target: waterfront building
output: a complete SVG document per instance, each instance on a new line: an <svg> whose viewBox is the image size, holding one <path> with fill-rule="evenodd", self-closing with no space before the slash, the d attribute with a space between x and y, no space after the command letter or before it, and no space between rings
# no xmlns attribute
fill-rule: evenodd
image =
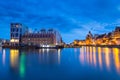
<svg viewBox="0 0 120 80"><path fill-rule="evenodd" d="M74 46L79 46L86 45L86 41L84 40L73 40L75 41L71 44L74 44Z"/></svg>
<svg viewBox="0 0 120 80"><path fill-rule="evenodd" d="M19 46L21 41L21 36L26 32L27 28L28 27L23 26L23 24L19 23L11 23L10 28L10 40L11 46Z"/></svg>
<svg viewBox="0 0 120 80"><path fill-rule="evenodd" d="M74 42L74 46L78 46L79 44L79 40L74 40L73 44Z"/></svg>
<svg viewBox="0 0 120 80"><path fill-rule="evenodd" d="M91 32L89 30L89 32L86 37L86 45L93 45L93 36Z"/></svg>
<svg viewBox="0 0 120 80"><path fill-rule="evenodd" d="M79 43L80 47L82 45L86 45L86 41L84 40L80 40Z"/></svg>
<svg viewBox="0 0 120 80"><path fill-rule="evenodd" d="M120 45L120 27L116 27L114 31L108 33L102 34L95 34L93 37L93 35L89 30L89 33L87 35L85 40L76 40L74 41L74 45Z"/></svg>
<svg viewBox="0 0 120 80"><path fill-rule="evenodd" d="M41 29L40 31L36 31L36 30L33 32L32 32L27 28L29 27L25 27L23 24L19 23L11 23L10 28L10 45L13 46L26 46L24 45L30 46L34 46L45 47L49 47L58 46L62 44L62 38L59 32L55 30L51 29L45 30L47 29Z"/></svg>
<svg viewBox="0 0 120 80"><path fill-rule="evenodd" d="M116 27L115 31L113 31L113 33L112 37L115 38L120 38L120 27Z"/></svg>
<svg viewBox="0 0 120 80"><path fill-rule="evenodd" d="M120 27L116 27L115 31L113 31L112 36L112 41L115 43L113 44L120 45Z"/></svg>
<svg viewBox="0 0 120 80"><path fill-rule="evenodd" d="M106 37L107 39L106 34L100 34L102 35L98 35L95 39L94 37L94 41L95 45L105 45L106 43L105 44L106 40Z"/></svg>
<svg viewBox="0 0 120 80"><path fill-rule="evenodd" d="M33 46L46 47L53 47L59 45L63 44L62 43L62 38L58 31L51 29L47 30L45 29L41 29L40 31L29 33L24 34L21 38L23 40L21 40L23 45Z"/></svg>

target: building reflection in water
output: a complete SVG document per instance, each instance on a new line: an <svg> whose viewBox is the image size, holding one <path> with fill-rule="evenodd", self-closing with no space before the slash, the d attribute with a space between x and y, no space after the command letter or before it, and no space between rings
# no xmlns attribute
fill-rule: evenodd
<svg viewBox="0 0 120 80"><path fill-rule="evenodd" d="M2 62L4 66L5 64L6 54L6 50L4 48L2 52L3 53L2 56Z"/></svg>
<svg viewBox="0 0 120 80"><path fill-rule="evenodd" d="M90 63L88 64L92 65L96 66L96 48L94 47L82 47L80 50L80 60L82 64L86 63Z"/></svg>
<svg viewBox="0 0 120 80"><path fill-rule="evenodd" d="M120 74L120 49L117 48L113 48L113 52L114 62L117 72L119 72Z"/></svg>
<svg viewBox="0 0 120 80"><path fill-rule="evenodd" d="M16 68L18 65L19 54L19 50L15 49L10 49L10 64L12 68Z"/></svg>
<svg viewBox="0 0 120 80"><path fill-rule="evenodd" d="M61 49L39 49L39 52L36 53L39 53L39 61L40 63L51 64L60 64L61 53Z"/></svg>
<svg viewBox="0 0 120 80"><path fill-rule="evenodd" d="M10 49L10 64L11 68L14 72L19 73L21 77L24 77L25 73L25 54L23 53L19 53L21 52L17 49Z"/></svg>
<svg viewBox="0 0 120 80"><path fill-rule="evenodd" d="M1 46L0 49L0 54L3 66L5 66L6 56L6 50L4 48L3 50Z"/></svg>
<svg viewBox="0 0 120 80"><path fill-rule="evenodd" d="M20 69L19 67L20 76L23 77L24 77L25 73L25 53L21 53L20 58L20 62L18 63L20 63L19 65Z"/></svg>
<svg viewBox="0 0 120 80"><path fill-rule="evenodd" d="M113 70L114 67L119 74L120 72L120 49L118 48L109 48L103 47L105 48L99 47L82 47L81 49L80 47L80 52L79 59L82 65L86 65L87 64L93 67L97 67L98 68L103 69L103 67L107 69L109 71Z"/></svg>
<svg viewBox="0 0 120 80"><path fill-rule="evenodd" d="M29 64L29 68L32 64L33 67L33 65L40 66L40 64L60 64L61 50L61 49L56 50L58 49L26 49L22 50L14 49L10 49L10 62L11 70L17 74L19 73L20 77L24 77L26 73L25 73L27 64ZM3 55L4 53L3 58L3 63L5 59L4 60L5 56L5 52L3 49Z"/></svg>
<svg viewBox="0 0 120 80"><path fill-rule="evenodd" d="M61 49L58 49L58 63L60 64L61 53Z"/></svg>

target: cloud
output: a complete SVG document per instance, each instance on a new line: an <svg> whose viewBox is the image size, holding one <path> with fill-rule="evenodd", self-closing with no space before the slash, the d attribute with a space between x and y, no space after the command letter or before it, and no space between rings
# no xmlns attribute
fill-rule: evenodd
<svg viewBox="0 0 120 80"><path fill-rule="evenodd" d="M0 27L2 27L2 29L0 29L6 33L3 37L3 32L0 31L0 37L5 38L9 38L9 27L11 22L19 22L24 24L33 29L38 28L36 29L45 28L54 28L58 30L62 35L65 42L71 42L75 39L84 39L88 31L93 31L91 32L95 34L100 33L105 33L114 30L115 26L120 24L120 12L119 7L120 5L119 0L9 0L2 0L0 3Z"/></svg>

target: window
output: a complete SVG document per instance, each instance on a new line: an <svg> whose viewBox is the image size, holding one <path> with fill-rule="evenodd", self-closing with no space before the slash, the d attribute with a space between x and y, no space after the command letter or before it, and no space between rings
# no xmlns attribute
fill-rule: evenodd
<svg viewBox="0 0 120 80"><path fill-rule="evenodd" d="M15 37L18 37L18 33L16 33Z"/></svg>
<svg viewBox="0 0 120 80"><path fill-rule="evenodd" d="M14 32L15 30L13 27L12 31Z"/></svg>
<svg viewBox="0 0 120 80"><path fill-rule="evenodd" d="M19 29L17 27L16 31L17 33Z"/></svg>
<svg viewBox="0 0 120 80"><path fill-rule="evenodd" d="M20 29L20 33L22 33L22 29Z"/></svg>
<svg viewBox="0 0 120 80"><path fill-rule="evenodd" d="M13 34L11 32L11 37L13 37Z"/></svg>
<svg viewBox="0 0 120 80"><path fill-rule="evenodd" d="M12 37L14 37L14 34L12 34Z"/></svg>

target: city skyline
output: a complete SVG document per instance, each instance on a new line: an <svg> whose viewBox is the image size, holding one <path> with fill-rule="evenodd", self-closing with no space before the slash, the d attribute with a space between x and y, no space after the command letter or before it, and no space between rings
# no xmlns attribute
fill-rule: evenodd
<svg viewBox="0 0 120 80"><path fill-rule="evenodd" d="M60 32L64 42L69 43L75 40L76 39L85 39L86 36L89 31L90 31L94 34L108 33L115 29L115 27L120 25L120 18L119 20L120 14L120 7L119 0L76 0L56 0L58 1L52 0L28 0L25 1L23 0L16 1L16 0L7 1L9 0L5 0L0 2L0 11L1 9L0 16L1 20L0 21L1 24L0 25L2 27L0 33L0 38L9 39L10 39L9 35L10 31L10 23L13 22L18 22L24 24L30 28L33 29L49 28L53 28L59 31Z"/></svg>

